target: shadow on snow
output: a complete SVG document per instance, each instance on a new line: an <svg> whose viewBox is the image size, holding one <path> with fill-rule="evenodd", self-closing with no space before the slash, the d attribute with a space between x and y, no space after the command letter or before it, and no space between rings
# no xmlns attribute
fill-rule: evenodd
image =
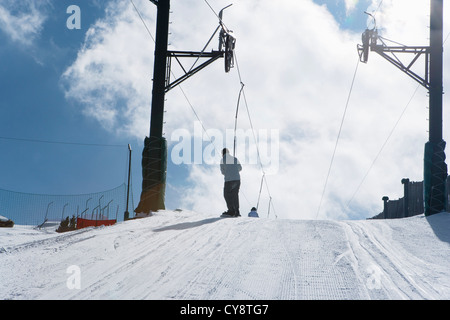
<svg viewBox="0 0 450 320"><path fill-rule="evenodd" d="M153 231L158 232L170 230L183 230L198 227L207 224L213 223L219 221L217 220L222 220L222 218L208 218L210 219L199 220L201 221L187 222L181 223L155 229Z"/></svg>

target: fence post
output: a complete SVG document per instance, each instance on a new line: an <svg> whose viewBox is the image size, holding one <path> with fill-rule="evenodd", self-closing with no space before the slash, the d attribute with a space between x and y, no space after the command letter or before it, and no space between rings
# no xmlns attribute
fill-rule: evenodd
<svg viewBox="0 0 450 320"><path fill-rule="evenodd" d="M127 192L126 205L126 209L124 213L124 221L128 220L129 218L129 199L130 187L131 169L131 161L132 151L131 146L132 145L128 144L129 155L128 164L128 177Z"/></svg>
<svg viewBox="0 0 450 320"><path fill-rule="evenodd" d="M401 180L401 182L404 186L404 196L403 201L404 201L403 205L404 217L409 217L409 186L410 180L407 178L405 178Z"/></svg>
<svg viewBox="0 0 450 320"><path fill-rule="evenodd" d="M387 218L388 210L387 205L389 198L388 196L384 196L382 199L384 203L383 210L383 219L387 219L388 217Z"/></svg>

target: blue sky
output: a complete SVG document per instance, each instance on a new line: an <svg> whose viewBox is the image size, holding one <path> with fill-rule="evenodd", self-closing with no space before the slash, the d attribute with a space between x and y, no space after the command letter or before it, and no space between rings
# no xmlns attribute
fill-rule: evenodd
<svg viewBox="0 0 450 320"><path fill-rule="evenodd" d="M315 0L314 2L321 5L325 5L332 14L341 27L341 28L353 30L357 32L362 29L366 28L367 17L363 12L368 10L371 3L371 1L347 1L352 4L346 5L346 1L342 0Z"/></svg>
<svg viewBox="0 0 450 320"><path fill-rule="evenodd" d="M25 37L32 38L30 44L14 41L6 32L0 32L1 52L0 76L1 96L1 137L49 141L58 141L90 144L121 145L123 147L104 147L42 143L27 141L0 139L3 151L1 158L1 188L34 193L67 194L99 191L117 186L123 182L126 163L127 143L136 143L127 137L113 136L98 126L98 124L80 113L77 104L67 100L61 87L60 77L63 72L74 60L84 40L85 34L91 24L104 15L104 8L89 1L43 1L40 9L46 17L41 27L36 32L26 33ZM66 20L70 15L65 12L70 4L78 4L82 9L82 30L69 30L66 26ZM32 14L24 1L23 6L14 4L10 6L14 15Z"/></svg>
<svg viewBox="0 0 450 320"><path fill-rule="evenodd" d="M119 7L116 1L93 1L67 0L17 1L1 0L0 5L0 147L0 188L22 192L52 194L71 194L95 192L112 188L126 182L127 145L131 144L133 151L133 191L135 207L139 199L141 187L141 150L149 119L153 53L151 40L130 3L124 0ZM309 27L326 40L329 36L332 41L316 40L329 49L345 43L346 49L331 61L323 61L323 68L342 63L342 68L331 73L343 72L342 88L337 88L335 92L346 92L339 100L345 99L357 57L355 48L366 25L367 16L362 12L377 5L379 1L334 1L317 0L313 2L305 0L296 3L297 18L304 20L302 8L316 13L323 21ZM93 55L96 49L108 48L106 38L120 31L119 26L137 30L123 36L129 38L136 37L136 47L143 45L142 50L124 53L124 60L138 56L130 66L130 71L142 71L144 75L136 92L145 92L137 98L127 96L126 92L114 95L113 88L126 88L119 76L108 78L110 73L99 73L101 85L86 88L84 75L80 72L84 59L104 66L115 66L108 59L119 58L117 54L112 58L106 54L99 63ZM215 184L216 202L205 201L205 206L211 206L219 213L222 209L221 178L219 173L212 182L206 179L216 168L175 165L169 160L166 204L169 209L181 208L207 210L196 203L203 201L196 183ZM181 50L200 49L218 22L203 1L190 1L190 5L173 2L171 45ZM236 35L248 29L258 35L258 29L251 20L264 15L266 2L256 2L254 11L246 11L247 4L237 1L225 14ZM248 50L240 54L250 102L253 106L260 105L261 93L254 89L265 84L253 76L271 59L262 52L255 57L245 56ZM214 97L207 97L198 88L208 83L212 73L222 69L221 63L217 66L188 80L185 89L193 104L202 112ZM183 115L191 112L179 93L168 94L167 136L184 121L178 117L171 120L170 111L183 104ZM343 107L340 103L334 122L316 136L328 136L328 152L323 153L324 167L328 165L334 136ZM149 1L134 0L150 30L154 35L156 9ZM78 5L81 10L81 30L69 30L65 24L70 15L65 10L71 5ZM223 79L236 79L236 70L227 78L223 75L213 78L213 86L219 88ZM104 114L98 113L99 107L84 100L83 94L96 104L105 96ZM271 128L263 112L255 119L261 128ZM314 200L315 205L324 179L324 172L319 175ZM235 80L229 87L230 101L235 101L237 93ZM300 126L305 131L316 116L312 112ZM374 182L377 189L369 195L381 199L383 187ZM227 4L226 0L210 1L211 5L217 10ZM413 84L405 88L406 94L399 101L406 101L414 88ZM360 162L364 164L355 185L370 162L370 157ZM59 141L71 144L61 144L27 141L24 140ZM194 16L198 10L205 18L200 24ZM294 38L285 51L295 51L296 44ZM378 199L367 207L376 214ZM255 188L246 192L246 197L255 199ZM305 66L297 76L306 77L309 69ZM193 118L191 113L185 127L191 130ZM325 30L332 30L343 36L340 40ZM258 27L270 31L271 27L266 18L264 25ZM241 34L242 51L248 34ZM302 96L308 96L309 89L302 85ZM30 24L22 30L12 23ZM119 37L116 48L126 50ZM116 117L105 119L111 110L117 113ZM273 69L284 70L285 66L272 64ZM353 213L329 217L355 217ZM215 121L206 126L221 129ZM256 172L253 185L260 185ZM318 46L308 54L324 50ZM305 141L298 141L297 147L303 148ZM185 193L195 193L195 201ZM361 88L361 99L368 92ZM320 96L317 103L327 104ZM299 26L285 26L291 31ZM400 180L403 176L394 176L393 181ZM255 201L241 201L248 206ZM314 217L314 207L307 216ZM189 36L183 33L192 26ZM291 90L296 90L285 85L283 90ZM195 46L187 48L188 40ZM280 183L274 175L273 184ZM293 53L285 59L296 58ZM203 114L201 119L208 119L208 115ZM413 174L420 178L415 168ZM391 22L387 14L387 26ZM135 88L136 84L131 82L130 87ZM229 102L233 110L235 102ZM126 6L128 14L122 13ZM287 73L286 79L294 76ZM268 100L273 98L268 91ZM210 199L214 194L205 194ZM277 198L278 204L285 201ZM339 166L339 172L346 171ZM309 36L307 31L302 38Z"/></svg>

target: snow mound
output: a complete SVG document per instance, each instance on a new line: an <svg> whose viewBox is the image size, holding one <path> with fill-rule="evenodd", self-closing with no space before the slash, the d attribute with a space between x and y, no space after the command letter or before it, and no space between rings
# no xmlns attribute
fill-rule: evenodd
<svg viewBox="0 0 450 320"><path fill-rule="evenodd" d="M0 230L0 299L184 299L195 300L240 299L263 300L312 299L450 299L450 214L443 213L429 217L419 216L396 220L338 221L318 220L277 220L247 217L223 219L189 211L161 211L148 218L132 220L107 227L90 228L59 234L48 228L41 230L23 226Z"/></svg>

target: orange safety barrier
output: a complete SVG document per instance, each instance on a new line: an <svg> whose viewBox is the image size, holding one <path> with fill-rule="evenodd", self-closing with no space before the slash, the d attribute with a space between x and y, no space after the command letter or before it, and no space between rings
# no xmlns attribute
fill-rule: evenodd
<svg viewBox="0 0 450 320"><path fill-rule="evenodd" d="M116 222L116 220L92 220L81 218L77 218L77 229L80 229L93 226L95 227L100 226L107 226L114 225Z"/></svg>

